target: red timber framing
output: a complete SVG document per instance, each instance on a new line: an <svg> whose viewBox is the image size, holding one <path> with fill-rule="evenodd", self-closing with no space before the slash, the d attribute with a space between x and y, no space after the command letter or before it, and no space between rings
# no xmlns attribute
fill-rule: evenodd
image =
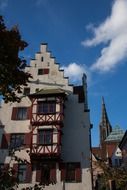
<svg viewBox="0 0 127 190"><path fill-rule="evenodd" d="M38 112L38 103L41 102L40 97L39 99L37 98L33 98L32 100L31 115L30 121L32 126L44 125L53 124L53 123L56 124L56 123L58 124L62 124L63 120L63 106L64 102L63 97L54 97L56 98L52 101L57 105L58 105L60 109L58 110L60 111L55 110L57 111L47 113L41 112L43 113ZM47 97L46 99L45 97L45 101L43 102L50 102Z"/></svg>
<svg viewBox="0 0 127 190"><path fill-rule="evenodd" d="M40 129L40 127L38 126L35 127L33 131L32 138L32 142L30 154L32 157L36 157L36 159L38 155L38 158L42 156L48 158L46 157L54 158L52 157L56 158L60 157L61 151L61 136L62 134L61 129L59 125L51 125L53 126L49 129ZM44 131L44 136L42 136L43 139L46 138L45 131L50 131L52 132L49 137L47 137L49 142L47 142L43 140L40 143L39 140L39 131L42 131L40 130Z"/></svg>
<svg viewBox="0 0 127 190"><path fill-rule="evenodd" d="M35 95L30 97L31 99L32 104L31 109L31 116L30 120L32 128L32 140L30 152L31 158L35 159L46 158L60 159L61 149L61 133L62 135L61 129L63 126L63 112L64 104L65 94L55 94L51 95L50 93L50 96L46 95L38 96Z"/></svg>

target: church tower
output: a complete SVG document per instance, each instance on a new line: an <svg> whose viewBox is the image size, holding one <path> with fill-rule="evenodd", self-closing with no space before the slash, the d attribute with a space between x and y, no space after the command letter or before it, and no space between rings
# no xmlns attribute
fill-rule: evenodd
<svg viewBox="0 0 127 190"><path fill-rule="evenodd" d="M99 126L100 134L100 142L101 154L103 159L106 158L106 149L105 140L110 133L111 133L112 129L111 125L109 121L107 113L105 104L104 99L102 96L102 110L101 121Z"/></svg>

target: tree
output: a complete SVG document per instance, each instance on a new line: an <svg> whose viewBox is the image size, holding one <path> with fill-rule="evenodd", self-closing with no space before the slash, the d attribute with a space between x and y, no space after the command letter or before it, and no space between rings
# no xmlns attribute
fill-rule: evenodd
<svg viewBox="0 0 127 190"><path fill-rule="evenodd" d="M29 80L32 76L28 73L24 71L24 69L26 65L26 60L23 58L19 57L20 50L21 51L23 51L25 47L27 47L28 44L23 40L21 38L20 32L16 26L11 28L10 30L5 26L4 21L2 16L0 16L0 92L4 99L6 103L9 102L13 102L17 101L18 102L20 101L20 97L17 94L22 92L22 86L26 86L29 81Z"/></svg>
<svg viewBox="0 0 127 190"><path fill-rule="evenodd" d="M99 174L98 179L99 186L101 186L101 190L104 189L104 190L109 189L109 182L113 181L114 182L115 182L116 189L119 190L127 190L127 168L121 166L119 167L113 167L101 160L97 160L99 161L96 161L96 166L100 167L102 170L103 171L102 174Z"/></svg>
<svg viewBox="0 0 127 190"><path fill-rule="evenodd" d="M17 179L15 177L15 173L14 169L8 166L6 167L5 167L2 169L0 169L0 189L5 190L9 189L13 189L14 186L17 186Z"/></svg>

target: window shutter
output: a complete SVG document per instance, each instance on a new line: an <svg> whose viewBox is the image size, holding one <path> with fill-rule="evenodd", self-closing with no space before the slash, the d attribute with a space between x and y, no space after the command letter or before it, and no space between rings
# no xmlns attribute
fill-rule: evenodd
<svg viewBox="0 0 127 190"><path fill-rule="evenodd" d="M49 74L49 69L47 68L45 69L44 70L44 74Z"/></svg>
<svg viewBox="0 0 127 190"><path fill-rule="evenodd" d="M56 164L53 164L50 170L50 182L54 184L55 182L56 184Z"/></svg>
<svg viewBox="0 0 127 190"><path fill-rule="evenodd" d="M81 182L81 168L80 163L77 163L76 168L76 172L75 170L76 174L75 172L76 178L76 182Z"/></svg>
<svg viewBox="0 0 127 190"><path fill-rule="evenodd" d="M61 181L65 181L66 176L65 163L60 163L61 176Z"/></svg>
<svg viewBox="0 0 127 190"><path fill-rule="evenodd" d="M17 178L18 176L18 164L14 164L13 166L14 172L14 177Z"/></svg>
<svg viewBox="0 0 127 190"><path fill-rule="evenodd" d="M30 183L32 180L32 165L30 164L25 165L27 166L26 173L26 177L25 181L26 183Z"/></svg>
<svg viewBox="0 0 127 190"><path fill-rule="evenodd" d="M27 119L30 119L31 113L31 107L28 107L27 110Z"/></svg>
<svg viewBox="0 0 127 190"><path fill-rule="evenodd" d="M9 144L10 140L10 134L6 134L8 133L4 134L3 133L1 144L1 149L8 149Z"/></svg>
<svg viewBox="0 0 127 190"><path fill-rule="evenodd" d="M36 172L36 182L42 183L41 182L41 167L38 166Z"/></svg>
<svg viewBox="0 0 127 190"><path fill-rule="evenodd" d="M13 107L12 110L12 115L11 120L16 120L17 108L18 107Z"/></svg>
<svg viewBox="0 0 127 190"><path fill-rule="evenodd" d="M24 139L24 143L26 148L30 148L31 144L31 140L32 134L30 131L30 133L26 133Z"/></svg>

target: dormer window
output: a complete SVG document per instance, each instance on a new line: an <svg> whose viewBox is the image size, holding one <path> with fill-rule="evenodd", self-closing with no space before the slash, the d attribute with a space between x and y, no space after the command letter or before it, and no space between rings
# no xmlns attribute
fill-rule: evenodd
<svg viewBox="0 0 127 190"><path fill-rule="evenodd" d="M43 68L45 69L38 69L38 75L50 74L49 73L49 69L47 68Z"/></svg>

